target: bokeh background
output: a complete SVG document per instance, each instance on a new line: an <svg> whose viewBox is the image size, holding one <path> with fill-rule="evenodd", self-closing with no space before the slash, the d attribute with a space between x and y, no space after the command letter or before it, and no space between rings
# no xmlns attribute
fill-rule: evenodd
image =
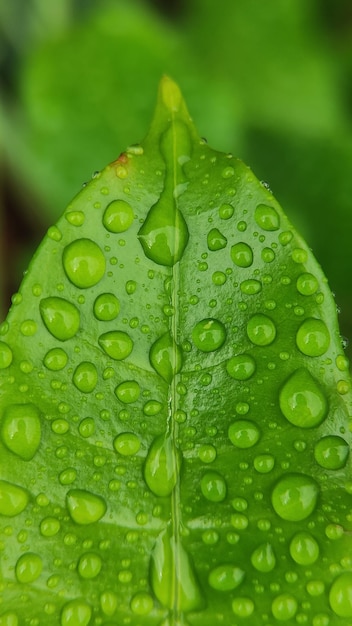
<svg viewBox="0 0 352 626"><path fill-rule="evenodd" d="M342 336L352 337L352 0L0 0L0 320L4 317L32 253L46 231L85 182L132 143L143 139L152 115L159 79L165 72L179 82L200 134L206 137L212 147L237 155L250 165L258 178L267 182L288 215L310 245L328 277L339 309Z"/></svg>

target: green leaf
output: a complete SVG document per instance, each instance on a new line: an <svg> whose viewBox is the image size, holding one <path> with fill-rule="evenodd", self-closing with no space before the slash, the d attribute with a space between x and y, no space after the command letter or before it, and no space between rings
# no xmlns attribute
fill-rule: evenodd
<svg viewBox="0 0 352 626"><path fill-rule="evenodd" d="M142 144L132 146L82 190L41 244L1 329L0 362L1 415L0 440L1 625L37 624L71 626L126 624L133 626L272 625L278 622L341 626L352 619L352 492L350 448L351 383L336 321L336 307L322 271L272 195L239 160L211 149L198 137L176 84L164 77L151 130Z"/></svg>

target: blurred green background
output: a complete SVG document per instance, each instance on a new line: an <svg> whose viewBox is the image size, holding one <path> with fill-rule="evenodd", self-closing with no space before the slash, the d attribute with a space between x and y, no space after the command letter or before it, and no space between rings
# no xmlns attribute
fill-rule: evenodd
<svg viewBox="0 0 352 626"><path fill-rule="evenodd" d="M124 148L144 138L152 115L159 78L166 72L180 84L200 134L216 149L233 152L251 166L258 178L267 182L288 215L310 245L328 277L339 308L342 335L352 338L352 85L352 0L0 0L0 187L1 319L6 315L12 292L16 291L29 258L46 231L92 173L114 160Z"/></svg>

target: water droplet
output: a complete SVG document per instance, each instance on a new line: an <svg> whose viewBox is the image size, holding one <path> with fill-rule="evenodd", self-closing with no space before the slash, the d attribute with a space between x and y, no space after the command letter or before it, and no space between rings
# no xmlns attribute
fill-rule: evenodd
<svg viewBox="0 0 352 626"><path fill-rule="evenodd" d="M15 567L15 572L17 580L21 583L28 583L32 582L37 579L40 575L42 570L42 560L39 555L32 553L26 553L21 556L18 560Z"/></svg>
<svg viewBox="0 0 352 626"><path fill-rule="evenodd" d="M228 374L233 378L237 380L246 380L250 378L254 373L256 369L256 364L253 358L249 355L245 354L241 354L233 357L227 362L226 369Z"/></svg>
<svg viewBox="0 0 352 626"><path fill-rule="evenodd" d="M103 226L109 231L113 233L120 233L125 231L132 225L134 218L133 210L129 203L123 200L114 200L106 207L103 217Z"/></svg>
<svg viewBox="0 0 352 626"><path fill-rule="evenodd" d="M119 384L115 389L115 393L118 399L122 402L126 404L132 403L138 400L140 393L140 386L136 381L132 380L130 381L125 381Z"/></svg>
<svg viewBox="0 0 352 626"><path fill-rule="evenodd" d="M307 518L314 510L316 506L319 490L317 483L311 478L303 474L289 474L280 479L274 488L272 494L272 504L275 511L282 519L289 521L300 521Z"/></svg>
<svg viewBox="0 0 352 626"><path fill-rule="evenodd" d="M325 586L323 582L318 580L311 580L307 583L306 587L308 594L312 596L319 596L323 594L325 590ZM328 622L327 623L325 626L327 626Z"/></svg>
<svg viewBox="0 0 352 626"><path fill-rule="evenodd" d="M62 471L59 475L59 480L60 484L64 485L68 485L73 483L76 480L77 476L77 471L73 468L66 468L66 469Z"/></svg>
<svg viewBox="0 0 352 626"><path fill-rule="evenodd" d="M197 323L192 332L192 338L195 345L198 349L204 352L211 352L220 348L223 344L226 338L226 331L224 325L219 320L211 318L206 318Z"/></svg>
<svg viewBox="0 0 352 626"><path fill-rule="evenodd" d="M296 284L298 292L302 295L307 296L313 295L317 290L319 286L318 281L315 276L310 273L302 273L297 279Z"/></svg>
<svg viewBox="0 0 352 626"><path fill-rule="evenodd" d="M68 361L68 356L64 350L60 348L53 348L47 352L44 358L44 364L46 368L52 371L58 371L63 369L66 365Z"/></svg>
<svg viewBox="0 0 352 626"><path fill-rule="evenodd" d="M181 348L176 343L168 332L167 332L156 340L150 349L149 356L150 362L155 371L168 383L170 384L174 376L181 370L182 364L182 355Z"/></svg>
<svg viewBox="0 0 352 626"><path fill-rule="evenodd" d="M273 231L278 230L280 224L280 220L279 216L277 212L274 208L264 204L258 204L255 210L255 221L259 227L266 231Z"/></svg>
<svg viewBox="0 0 352 626"><path fill-rule="evenodd" d="M221 271L217 271L213 273L212 278L213 283L218 286L224 285L227 279L226 274L225 274Z"/></svg>
<svg viewBox="0 0 352 626"><path fill-rule="evenodd" d="M120 303L118 299L114 294L110 293L104 293L99 295L96 299L94 303L94 314L97 319L103 321L110 321L114 320L117 316L120 310Z"/></svg>
<svg viewBox="0 0 352 626"><path fill-rule="evenodd" d="M110 591L105 591L107 592L102 593L100 597L100 603L102 611L104 614L110 617L114 614L117 608L118 604L118 598L115 593Z"/></svg>
<svg viewBox="0 0 352 626"><path fill-rule="evenodd" d="M261 256L262 260L266 263L271 263L275 258L275 254L273 250L270 248L266 247L262 249Z"/></svg>
<svg viewBox="0 0 352 626"><path fill-rule="evenodd" d="M12 483L0 479L0 514L10 517L20 514L26 507L29 501L29 496L27 491Z"/></svg>
<svg viewBox="0 0 352 626"><path fill-rule="evenodd" d="M145 592L139 592L132 597L130 605L132 612L139 616L143 616L149 614L152 610L154 606L153 597L152 599L151 595Z"/></svg>
<svg viewBox="0 0 352 626"><path fill-rule="evenodd" d="M225 167L222 172L222 177L225 178L231 178L233 175L234 177L235 172L234 168L230 166Z"/></svg>
<svg viewBox="0 0 352 626"><path fill-rule="evenodd" d="M308 356L322 356L327 350L330 343L330 337L329 332L325 324L322 320L311 318L307 318L301 325L297 332L296 339L297 346L302 353Z"/></svg>
<svg viewBox="0 0 352 626"><path fill-rule="evenodd" d="M281 389L279 397L280 409L287 420L294 425L303 428L310 428L319 425L323 420L327 413L327 401L323 393L318 384L307 370L303 368L299 368L290 376Z"/></svg>
<svg viewBox="0 0 352 626"><path fill-rule="evenodd" d="M170 437L160 436L153 441L147 456L144 468L144 477L148 486L154 494L161 497L170 495L175 487L179 473L180 463L180 457Z"/></svg>
<svg viewBox="0 0 352 626"><path fill-rule="evenodd" d="M262 285L261 282L255 279L247 279L249 280L242 281L240 285L241 292L246 295L255 295L259 293L262 289Z"/></svg>
<svg viewBox="0 0 352 626"><path fill-rule="evenodd" d="M258 441L260 437L260 432L256 424L248 420L237 420L229 426L228 433L229 438L234 445L239 448L249 448L255 445Z"/></svg>
<svg viewBox="0 0 352 626"><path fill-rule="evenodd" d="M246 268L251 266L253 262L253 252L250 246L243 242L239 242L231 247L231 258L234 263L239 267Z"/></svg>
<svg viewBox="0 0 352 626"><path fill-rule="evenodd" d="M1 438L6 447L12 452L27 462L32 459L39 447L41 436L41 428L39 410L32 404L12 404L5 408L1 424Z"/></svg>
<svg viewBox="0 0 352 626"><path fill-rule="evenodd" d="M343 468L346 464L349 454L349 445L345 440L338 436L331 436L322 437L315 447L314 455L318 464L325 469L335 470Z"/></svg>
<svg viewBox="0 0 352 626"><path fill-rule="evenodd" d="M275 340L276 334L276 328L273 321L267 316L262 314L256 314L251 317L247 324L247 333L248 337L253 344L260 346L266 346L271 344Z"/></svg>
<svg viewBox="0 0 352 626"><path fill-rule="evenodd" d="M46 517L41 521L40 526L40 530L41 534L45 537L50 537L54 536L59 532L60 528L60 523L58 519L54 517Z"/></svg>
<svg viewBox="0 0 352 626"><path fill-rule="evenodd" d="M305 532L298 532L292 539L290 543L290 553L292 558L297 564L302 565L309 565L314 563L318 559L319 555L319 546L316 540L309 533Z"/></svg>
<svg viewBox="0 0 352 626"><path fill-rule="evenodd" d="M60 626L88 626L90 620L92 615L92 609L87 603L82 600L73 600L65 604L62 610L61 617Z"/></svg>
<svg viewBox="0 0 352 626"><path fill-rule="evenodd" d="M159 401L155 400L150 400L148 401L147 401L143 408L143 411L145 415L150 416L154 416L158 414L161 410L162 409L162 405Z"/></svg>
<svg viewBox="0 0 352 626"><path fill-rule="evenodd" d="M241 618L246 618L251 616L253 612L255 607L254 602L250 598L246 597L236 597L232 602L232 609L235 615Z"/></svg>
<svg viewBox="0 0 352 626"><path fill-rule="evenodd" d="M0 369L4 369L10 366L12 362L13 356L11 348L4 342L0 340Z"/></svg>
<svg viewBox="0 0 352 626"><path fill-rule="evenodd" d="M54 226L49 227L48 231L47 232L48 237L54 241L58 242L59 241L62 239L62 234L58 227L54 225Z"/></svg>
<svg viewBox="0 0 352 626"><path fill-rule="evenodd" d="M59 418L52 421L51 424L52 431L56 433L57 434L65 434L69 429L69 424L67 420L62 418Z"/></svg>
<svg viewBox="0 0 352 626"><path fill-rule="evenodd" d="M134 434L129 432L125 432L119 434L114 440L113 444L116 451L124 456L130 456L135 454L139 451L141 443L139 438Z"/></svg>
<svg viewBox="0 0 352 626"><path fill-rule="evenodd" d="M73 382L78 390L84 393L88 393L92 392L95 388L98 380L98 373L96 368L94 364L90 362L81 362L77 367L74 372L73 377Z"/></svg>
<svg viewBox="0 0 352 626"><path fill-rule="evenodd" d="M184 612L198 610L203 604L203 600L190 558L183 546L168 528L159 534L152 552L150 573L153 592L160 603L167 608L173 609L177 603L178 610Z"/></svg>
<svg viewBox="0 0 352 626"><path fill-rule="evenodd" d="M100 556L92 552L88 552L80 556L77 568L80 576L85 579L91 579L96 577L100 573L102 565L102 560Z"/></svg>
<svg viewBox="0 0 352 626"><path fill-rule="evenodd" d="M226 497L227 493L227 488L226 483L223 477L219 473L211 471L213 472L208 472L203 475L200 485L203 496L208 500L212 502L219 502L223 501Z"/></svg>
<svg viewBox="0 0 352 626"><path fill-rule="evenodd" d="M74 226L80 226L84 223L85 219L85 214L81 211L70 211L66 212L65 217L68 222Z"/></svg>
<svg viewBox="0 0 352 626"><path fill-rule="evenodd" d="M43 322L50 333L56 338L61 341L65 341L75 336L79 329L80 323L80 315L76 306L70 302L62 298L56 297L48 297L40 301L40 312Z"/></svg>
<svg viewBox="0 0 352 626"><path fill-rule="evenodd" d="M87 525L98 521L105 515L107 507L105 502L102 497L99 496L88 491L77 489L68 491L66 498L68 510L74 522L81 525Z"/></svg>
<svg viewBox="0 0 352 626"><path fill-rule="evenodd" d="M227 244L227 238L216 228L212 228L209 232L207 236L207 243L209 250L214 251L216 251L225 248Z"/></svg>
<svg viewBox="0 0 352 626"><path fill-rule="evenodd" d="M217 454L215 447L210 444L207 444L203 445L199 448L198 455L201 461L205 463L209 463L213 462L216 458Z"/></svg>
<svg viewBox="0 0 352 626"><path fill-rule="evenodd" d="M1 614L0 619L0 626L19 626L19 623L17 615L13 612L7 612Z"/></svg>
<svg viewBox="0 0 352 626"><path fill-rule="evenodd" d="M202 541L207 545L215 545L219 540L219 534L214 530L207 530L203 532L202 537Z"/></svg>
<svg viewBox="0 0 352 626"><path fill-rule="evenodd" d="M245 575L244 571L238 567L234 565L227 564L223 564L218 566L211 571L208 577L208 581L210 586L214 589L218 591L231 591L236 588L241 584L244 579Z"/></svg>
<svg viewBox="0 0 352 626"><path fill-rule="evenodd" d="M233 215L234 211L234 207L232 205L228 204L222 204L219 208L219 215L221 219L225 220L230 219Z"/></svg>
<svg viewBox="0 0 352 626"><path fill-rule="evenodd" d="M278 596L273 600L272 605L272 612L274 617L279 621L286 621L290 620L294 617L296 613L298 608L298 604L296 600L293 595L287 594L283 594Z"/></svg>
<svg viewBox="0 0 352 626"><path fill-rule="evenodd" d="M261 454L263 455L258 455L254 460L254 468L260 473L269 473L273 469L275 464L275 460L273 456L269 454Z"/></svg>
<svg viewBox="0 0 352 626"><path fill-rule="evenodd" d="M123 360L128 357L131 353L133 348L133 342L129 335L122 331L111 331L100 335L98 341L100 346L102 347L106 354L115 360Z"/></svg>
<svg viewBox="0 0 352 626"><path fill-rule="evenodd" d="M266 542L257 547L252 554L251 558L251 562L254 568L258 571L263 573L267 573L271 571L275 568L276 564L276 559L274 551L272 546L270 543Z"/></svg>
<svg viewBox="0 0 352 626"><path fill-rule="evenodd" d="M82 238L74 241L64 248L63 255L63 266L69 280L76 286L80 288L88 288L97 284L104 276L106 264L105 257L100 247L95 242L90 239Z"/></svg>
<svg viewBox="0 0 352 626"><path fill-rule="evenodd" d="M292 259L295 263L302 264L306 263L308 256L307 251L301 248L295 248L292 252Z"/></svg>

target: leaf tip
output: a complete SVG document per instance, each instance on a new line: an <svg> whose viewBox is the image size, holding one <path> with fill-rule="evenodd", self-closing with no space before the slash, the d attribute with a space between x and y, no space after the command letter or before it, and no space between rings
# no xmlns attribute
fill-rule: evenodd
<svg viewBox="0 0 352 626"><path fill-rule="evenodd" d="M159 88L159 96L160 100L169 111L174 113L179 111L183 100L182 94L180 89L176 82L172 80L168 75L164 75L160 81Z"/></svg>

